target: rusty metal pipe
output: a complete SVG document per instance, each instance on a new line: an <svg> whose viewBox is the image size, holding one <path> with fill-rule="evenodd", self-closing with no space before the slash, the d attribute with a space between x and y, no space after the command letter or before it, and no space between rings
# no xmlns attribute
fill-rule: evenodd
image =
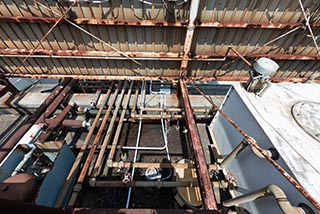
<svg viewBox="0 0 320 214"><path fill-rule="evenodd" d="M111 93L114 83L113 81L111 85L110 85L105 97L104 98L101 103L101 104L100 108L88 133L82 145L81 144L81 149L77 156L77 157L65 181L63 185L55 203L54 207L61 207L64 200L66 196L68 189L72 182L73 177L76 175L82 159L87 148L96 126L99 121L104 108Z"/></svg>
<svg viewBox="0 0 320 214"><path fill-rule="evenodd" d="M72 79L64 88L61 92L52 102L46 109L44 113L39 117L35 123L35 124L44 123L46 118L48 118L52 116L52 115L56 110L59 106L69 94L74 86L78 81L79 80Z"/></svg>
<svg viewBox="0 0 320 214"><path fill-rule="evenodd" d="M119 109L122 103L123 97L126 90L127 84L129 82L125 81L121 92L117 100L116 107L115 107L113 115L108 127L105 137L100 150L95 164L93 169L92 176L94 178L98 176L101 171L102 163L105 153L107 147L109 143L114 126L115 120L117 118Z"/></svg>
<svg viewBox="0 0 320 214"><path fill-rule="evenodd" d="M43 113L53 101L56 97L70 81L71 79L67 78L62 81L59 86L57 86L54 90L43 102L35 112L34 114L29 117L19 129L15 131L14 135L12 135L8 141L1 145L0 150L0 162L2 162L6 156L29 129L35 122Z"/></svg>
<svg viewBox="0 0 320 214"><path fill-rule="evenodd" d="M63 120L75 105L76 104L72 103L65 107L61 113L56 117L53 120L51 124L47 127L46 132L41 135L40 136L37 141L42 142L44 142L50 135L53 131L57 129L57 127L61 124Z"/></svg>
<svg viewBox="0 0 320 214"><path fill-rule="evenodd" d="M189 96L185 81L181 79L179 82L179 88L181 95L184 107L186 124L188 129L188 132L190 136L190 140L192 149L194 155L196 166L197 175L201 192L202 199L205 209L212 210L217 210L217 206L215 197L211 183L208 171L204 154L199 135L196 124L194 119L192 110L189 98Z"/></svg>
<svg viewBox="0 0 320 214"><path fill-rule="evenodd" d="M133 181L126 183L121 182L123 181L97 181L96 187L121 187L125 188L130 187L142 187L161 188L165 188L184 187L199 187L197 179L192 181Z"/></svg>
<svg viewBox="0 0 320 214"><path fill-rule="evenodd" d="M132 90L134 82L133 80L130 84L129 89L127 94L126 99L124 102L123 107L120 118L115 135L111 146L111 150L110 150L108 155L106 167L108 169L104 170L107 172L104 174L107 174L109 167L110 164L112 166L113 161L116 149L121 132L125 115L127 110L130 107L128 106Z"/></svg>
<svg viewBox="0 0 320 214"><path fill-rule="evenodd" d="M96 149L99 143L108 119L115 101L119 91L121 83L119 83L109 103L109 106L104 116L100 127L92 144L92 146L88 155L86 159L83 167L79 176L77 180L77 182L73 189L73 192L69 201L68 206L73 206L76 202L79 193L82 187L82 184L86 176L88 171Z"/></svg>
<svg viewBox="0 0 320 214"><path fill-rule="evenodd" d="M147 168L151 167L158 168L181 168L186 169L191 168L195 168L195 166L194 164L190 164L172 163L152 163L138 162L132 163L134 162L111 162L113 163L109 163L108 167L129 168L134 168L132 167L139 168ZM218 168L218 166L214 164L207 164L208 171L209 170L217 170Z"/></svg>

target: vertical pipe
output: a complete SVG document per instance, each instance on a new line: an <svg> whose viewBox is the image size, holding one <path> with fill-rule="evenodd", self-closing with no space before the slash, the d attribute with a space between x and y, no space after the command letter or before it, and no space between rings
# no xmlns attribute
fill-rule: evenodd
<svg viewBox="0 0 320 214"><path fill-rule="evenodd" d="M142 83L142 88L140 104L140 117L142 114L142 110L144 106L144 101L146 90L146 85L144 80ZM136 147L139 147L140 139L141 135L142 123L142 118L140 118L139 123L138 133L136 141ZM129 208L131 195L132 189L132 187L130 187L128 193L126 205L126 208ZM135 163L137 158L138 150L137 148L135 151L133 162ZM132 170L132 180L134 177L135 171L135 167L133 167Z"/></svg>
<svg viewBox="0 0 320 214"><path fill-rule="evenodd" d="M105 174L109 173L108 172L108 168L111 164L112 167L112 164L114 156L118 142L121 133L124 117L125 117L129 102L133 86L134 82L135 81L131 81L127 95L123 105L123 107L119 121L118 125L113 141L111 148L111 149L109 152L107 162L107 169L105 170Z"/></svg>
<svg viewBox="0 0 320 214"><path fill-rule="evenodd" d="M110 101L107 111L104 116L97 134L95 138L89 153L79 176L76 184L74 187L74 191L72 195L71 196L68 206L73 206L76 202L79 193L82 187L82 184L86 176L88 171L96 149L99 143L108 119L113 106L119 91L121 83L119 83Z"/></svg>
<svg viewBox="0 0 320 214"><path fill-rule="evenodd" d="M114 112L105 136L105 138L100 149L93 171L92 175L93 177L97 177L101 170L101 166L103 158L104 157L107 146L109 143L111 135L114 125L116 119L118 114L119 108L121 105L124 93L126 89L127 85L127 81L125 81L120 95L117 100L116 107L114 110Z"/></svg>
<svg viewBox="0 0 320 214"><path fill-rule="evenodd" d="M201 192L202 199L205 209L210 210L217 210L217 206L214 194L207 167L204 154L196 124L194 119L192 110L189 98L189 96L185 81L181 78L179 81L179 86L181 94L184 107L185 114L185 118L189 133L190 137L191 145L194 155L197 172L197 175Z"/></svg>
<svg viewBox="0 0 320 214"><path fill-rule="evenodd" d="M86 151L88 145L95 129L99 121L104 108L111 93L112 89L114 85L114 82L112 82L104 98L101 103L101 105L97 114L83 143L75 161L64 183L63 187L62 187L56 202L55 203L55 207L61 207L62 204L65 198L69 186L71 185L72 179L77 172L77 171L79 167L85 151Z"/></svg>

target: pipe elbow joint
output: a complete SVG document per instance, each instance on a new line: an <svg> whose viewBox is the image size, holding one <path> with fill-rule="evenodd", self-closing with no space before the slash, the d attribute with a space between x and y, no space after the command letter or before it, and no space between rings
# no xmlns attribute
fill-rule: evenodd
<svg viewBox="0 0 320 214"><path fill-rule="evenodd" d="M302 208L293 206L289 201L287 198L287 197L283 190L279 187L277 185L271 184L265 188L266 192L270 195L273 195L277 202L281 210L286 214L306 214Z"/></svg>

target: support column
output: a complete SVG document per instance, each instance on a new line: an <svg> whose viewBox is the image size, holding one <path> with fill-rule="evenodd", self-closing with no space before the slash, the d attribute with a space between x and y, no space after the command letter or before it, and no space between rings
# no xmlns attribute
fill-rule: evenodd
<svg viewBox="0 0 320 214"><path fill-rule="evenodd" d="M185 115L186 124L187 126L191 144L191 147L193 151L197 173L202 199L205 209L210 210L217 210L216 200L214 195L212 185L210 179L206 162L199 135L196 124L194 118L189 98L189 96L185 81L181 79L179 81L179 86L183 103Z"/></svg>

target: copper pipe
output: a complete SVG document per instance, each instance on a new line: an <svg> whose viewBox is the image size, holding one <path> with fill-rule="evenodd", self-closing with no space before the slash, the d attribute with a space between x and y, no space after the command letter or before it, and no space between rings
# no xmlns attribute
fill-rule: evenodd
<svg viewBox="0 0 320 214"><path fill-rule="evenodd" d="M205 157L201 143L197 127L194 119L192 110L189 98L188 90L186 86L185 80L180 79L179 84L179 88L184 106L185 118L190 138L191 146L194 155L197 172L202 199L205 209L212 210L217 210L217 206L215 197L211 183L207 167L206 166L206 162Z"/></svg>
<svg viewBox="0 0 320 214"><path fill-rule="evenodd" d="M280 172L280 174L284 176L301 194L308 200L319 210L320 210L320 203L315 200L296 180L277 163L273 160L265 150L259 146L255 140L251 137L239 126L228 116L216 105L212 102L210 98L209 98L196 86L192 83L191 83L194 88L211 103L214 108L235 128L247 141L250 145L256 148L265 158L267 160Z"/></svg>

